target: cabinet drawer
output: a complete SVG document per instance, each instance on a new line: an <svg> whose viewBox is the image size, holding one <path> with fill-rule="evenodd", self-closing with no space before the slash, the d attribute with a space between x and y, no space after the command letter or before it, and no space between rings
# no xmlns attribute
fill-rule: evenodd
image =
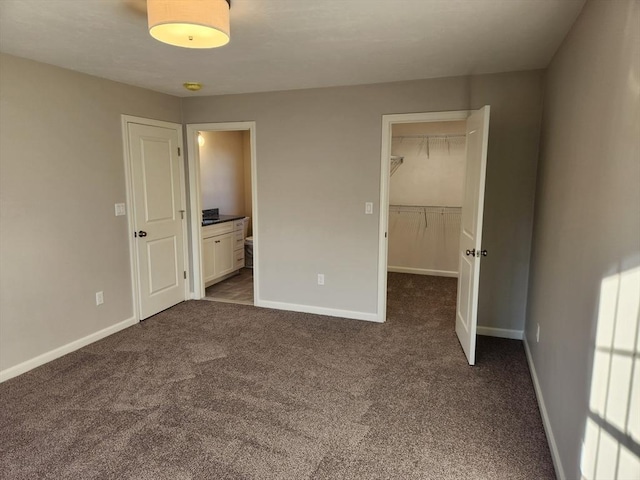
<svg viewBox="0 0 640 480"><path fill-rule="evenodd" d="M202 238L207 238L218 235L231 232L233 231L233 222L224 222L224 223L206 226L202 228Z"/></svg>
<svg viewBox="0 0 640 480"><path fill-rule="evenodd" d="M242 250L244 253L244 238L240 237L239 239L236 235L235 241L235 245L234 249L237 250L243 249Z"/></svg>
<svg viewBox="0 0 640 480"><path fill-rule="evenodd" d="M234 268L238 269L243 267L245 266L244 251L240 254L239 250L235 256L235 264Z"/></svg>
<svg viewBox="0 0 640 480"><path fill-rule="evenodd" d="M243 231L244 229L244 221L242 218L241 220L237 220L233 222L234 224L234 228L237 232L237 230Z"/></svg>
<svg viewBox="0 0 640 480"><path fill-rule="evenodd" d="M240 238L240 239L244 240L244 231L242 230L236 230L235 233L236 238Z"/></svg>

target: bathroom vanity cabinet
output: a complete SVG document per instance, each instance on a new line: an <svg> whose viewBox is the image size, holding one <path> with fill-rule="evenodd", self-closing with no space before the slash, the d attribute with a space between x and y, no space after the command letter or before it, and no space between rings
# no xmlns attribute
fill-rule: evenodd
<svg viewBox="0 0 640 480"><path fill-rule="evenodd" d="M203 279L206 287L216 283L227 278L244 266L244 219L235 220L202 227L202 248L203 270Z"/></svg>

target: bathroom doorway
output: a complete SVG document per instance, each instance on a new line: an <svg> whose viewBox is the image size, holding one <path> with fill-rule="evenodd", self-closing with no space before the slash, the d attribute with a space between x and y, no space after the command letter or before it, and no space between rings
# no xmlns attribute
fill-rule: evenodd
<svg viewBox="0 0 640 480"><path fill-rule="evenodd" d="M194 298L224 302L254 305L257 294L257 235L257 208L255 169L255 122L235 122L219 124L197 124L187 125L187 134L189 153L191 244L193 263Z"/></svg>

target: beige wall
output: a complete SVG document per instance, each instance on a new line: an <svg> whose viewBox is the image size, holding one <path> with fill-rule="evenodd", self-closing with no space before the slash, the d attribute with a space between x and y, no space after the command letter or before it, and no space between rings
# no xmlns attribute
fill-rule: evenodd
<svg viewBox="0 0 640 480"><path fill-rule="evenodd" d="M244 147L243 143L244 131L211 131L202 133L206 143L200 148L200 178L202 209L219 208L220 214L229 215L246 215L245 198L245 182Z"/></svg>
<svg viewBox="0 0 640 480"><path fill-rule="evenodd" d="M490 254L483 262L481 277L480 323L487 326L523 329L538 140L541 109L541 71L449 78L371 85L253 94L190 98L183 100L183 119L185 123L240 121L257 121L257 173L261 298L265 300L375 314L377 308L378 222L380 172L381 118L383 114L456 110L492 105L484 236ZM364 215L365 201L375 202L375 215ZM325 273L326 283L322 288L316 284L316 273Z"/></svg>
<svg viewBox="0 0 640 480"><path fill-rule="evenodd" d="M114 203L126 201L121 124L121 113L176 122L180 122L180 102L177 98L2 54L0 58L0 329L0 371L132 317L132 306L127 224L126 217L114 217ZM104 291L105 305L95 307L95 291Z"/></svg>
<svg viewBox="0 0 640 480"><path fill-rule="evenodd" d="M589 1L554 58L547 73L544 115L535 215L535 222L526 336L566 478L640 478L640 427L638 305L640 270L640 118L640 5L639 1L621 0L617 1ZM632 362L635 355L635 396L630 395ZM586 447L584 468L579 467L584 443ZM536 344L536 329L540 325L540 341Z"/></svg>

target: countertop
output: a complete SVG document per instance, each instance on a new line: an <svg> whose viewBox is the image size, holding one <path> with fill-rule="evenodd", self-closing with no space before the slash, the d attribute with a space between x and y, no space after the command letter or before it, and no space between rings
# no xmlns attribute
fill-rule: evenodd
<svg viewBox="0 0 640 480"><path fill-rule="evenodd" d="M219 215L217 219L207 220L203 220L202 225L203 226L208 226L223 223L246 218L242 215Z"/></svg>

